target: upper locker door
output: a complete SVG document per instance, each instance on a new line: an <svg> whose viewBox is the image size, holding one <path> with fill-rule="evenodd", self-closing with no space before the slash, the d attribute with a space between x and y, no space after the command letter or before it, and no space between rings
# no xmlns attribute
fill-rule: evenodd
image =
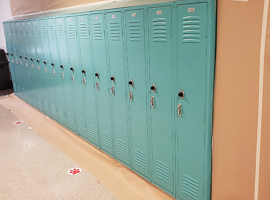
<svg viewBox="0 0 270 200"><path fill-rule="evenodd" d="M72 77L74 76L73 72L69 63L69 61L67 49L67 38L65 27L64 19L65 18L61 17L60 18L56 18L57 34L58 39L59 55L60 67L62 68L61 73L61 78L63 79L64 89L64 94L66 105L67 125L68 129L72 130L72 131L76 132L75 113L74 107L73 86L73 81Z"/></svg>
<svg viewBox="0 0 270 200"><path fill-rule="evenodd" d="M147 178L150 178L149 163L149 144L147 120L147 95L146 95L149 91L147 86L145 48L145 37L144 14L144 9L134 10L125 11L125 27L126 41L127 49L126 47L128 74L129 79L127 83L128 87L129 96L130 104L130 129L132 145L131 144L132 164L132 169Z"/></svg>
<svg viewBox="0 0 270 200"><path fill-rule="evenodd" d="M126 70L124 64L123 46L122 23L122 17L121 12L114 12L110 13L107 13L108 47L109 63L111 71L111 93L113 101L113 117L114 121L113 126L114 127L115 157L119 160L123 162L127 165L131 164L130 163L129 158L129 139L127 127L127 114L126 110L127 98L127 77Z"/></svg>
<svg viewBox="0 0 270 200"><path fill-rule="evenodd" d="M86 127L85 118L85 102L83 79L84 78L80 61L80 53L78 43L76 22L76 18L73 14L72 16L67 16L65 19L66 28L68 36L67 40L68 42L68 50L69 54L70 64L73 69L74 75L73 74L74 88L73 92L74 99L76 120L77 130L77 134L87 139Z"/></svg>
<svg viewBox="0 0 270 200"><path fill-rule="evenodd" d="M151 116L152 124L151 122L153 153L153 182L163 188L170 193L173 193L174 183L173 173L174 169L173 127L172 102L172 41L171 36L172 20L171 7L160 7L158 8L151 8L148 10L149 24L149 43L150 65L150 84L148 88L151 92L151 110Z"/></svg>
<svg viewBox="0 0 270 200"><path fill-rule="evenodd" d="M111 108L109 90L109 84L110 74L109 65L107 68L106 57L105 32L104 27L104 17L103 12L99 14L94 14L90 15L90 35L92 43L92 55L94 67L96 71L95 76L95 82L97 114L99 124L98 131L98 135L100 135L100 139L101 149L108 153L112 156L113 154L113 146L111 126Z"/></svg>
<svg viewBox="0 0 270 200"><path fill-rule="evenodd" d="M207 4L205 3L199 3L201 4L179 5L178 8L178 15L177 19L178 27L177 32L178 46L177 78L176 76L177 86L174 95L177 103L173 108L178 109L177 118L178 135L177 156L178 182L178 194L180 199L194 200L195 199L204 199L203 194L203 188L207 192L209 192L209 186L204 185L206 177L205 176L206 166L210 166L208 163L212 161L208 160L204 160L208 157L205 154L206 150L205 143L204 117L206 84L205 73L206 75L206 57L207 55L206 46ZM210 174L206 175L210 178Z"/></svg>
<svg viewBox="0 0 270 200"><path fill-rule="evenodd" d="M96 110L93 79L95 72L93 69L90 43L89 28L89 23L88 14L83 14L85 15L81 15L77 16L77 22L79 30L79 39L81 58L81 62L83 70L83 82L85 97L85 103L86 109L85 107L86 117L86 122L88 137L89 141L96 145L96 146L100 147L99 137L97 134L97 125Z"/></svg>

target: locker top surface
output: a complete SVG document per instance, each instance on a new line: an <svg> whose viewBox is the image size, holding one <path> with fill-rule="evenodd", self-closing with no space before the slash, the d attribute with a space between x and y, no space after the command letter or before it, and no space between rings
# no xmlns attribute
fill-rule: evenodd
<svg viewBox="0 0 270 200"><path fill-rule="evenodd" d="M116 1L107 1L97 2L75 6L64 8L53 10L46 11L42 12L32 13L24 15L15 16L13 19L5 21L7 22L16 20L20 20L38 18L54 16L71 14L78 13L98 11L114 9L121 8L125 8L139 6L151 5L160 4L171 3L175 2L184 4L191 3L206 2L215 4L216 0L120 0Z"/></svg>

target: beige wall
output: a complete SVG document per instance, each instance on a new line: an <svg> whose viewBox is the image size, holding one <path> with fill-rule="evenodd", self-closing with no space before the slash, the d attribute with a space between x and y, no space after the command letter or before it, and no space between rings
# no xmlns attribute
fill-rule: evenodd
<svg viewBox="0 0 270 200"><path fill-rule="evenodd" d="M212 196L213 200L254 200L257 135L258 117L259 89L260 53L264 0L250 0L246 2L240 2L228 0L218 0L217 29L217 53L214 102L213 152ZM265 67L264 87L262 137L260 174L259 195L259 200L266 200L270 199L270 190L268 181L270 180L269 170L270 134L270 128L269 124L270 120L270 66L269 37L270 31L268 31L268 43Z"/></svg>

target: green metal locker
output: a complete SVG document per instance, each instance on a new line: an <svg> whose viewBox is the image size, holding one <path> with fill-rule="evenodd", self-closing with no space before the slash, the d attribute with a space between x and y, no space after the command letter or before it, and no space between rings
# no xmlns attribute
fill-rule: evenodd
<svg viewBox="0 0 270 200"><path fill-rule="evenodd" d="M80 59L79 49L78 44L78 40L76 26L76 16L74 15L69 15L65 17L65 21L68 38L67 36L68 46L67 44L69 55L70 63L72 70L74 73L73 77L74 85L73 84L74 91L73 89L75 112L75 117L77 128L76 133L81 136L85 139L87 139L85 116L84 94L83 89L83 74L82 72L83 70L81 66Z"/></svg>
<svg viewBox="0 0 270 200"><path fill-rule="evenodd" d="M66 105L66 109L67 125L66 123L67 128L75 132L76 132L75 113L74 104L74 100L73 89L74 91L73 84L73 80L74 75L73 71L69 62L67 48L67 39L65 26L63 17L60 17L55 19L56 26L57 32L57 37L59 52L59 59L61 71L61 78L63 79L64 95Z"/></svg>
<svg viewBox="0 0 270 200"><path fill-rule="evenodd" d="M149 164L150 166L149 149L150 143L149 138L148 123L149 123L147 110L149 105L148 101L149 97L148 92L149 94L147 78L146 55L145 57L146 52L145 48L146 44L145 39L145 14L143 9L126 9L124 12L125 25L124 30L126 42L126 48L125 50L127 58L126 59L128 71L128 81L124 84L128 84L128 89L129 107L130 119L129 128L131 136L131 161L132 169L144 177L150 180L150 171Z"/></svg>
<svg viewBox="0 0 270 200"><path fill-rule="evenodd" d="M96 102L95 96L93 79L95 72L93 68L92 61L91 48L90 44L91 44L89 33L89 23L88 14L85 14L77 16L78 36L80 49L83 80L83 87L85 98L84 97L85 103L85 108L87 133L87 137L90 142L94 144L98 147L100 147L100 141L99 136L97 132L97 128L96 107Z"/></svg>
<svg viewBox="0 0 270 200"><path fill-rule="evenodd" d="M111 124L111 96L109 92L109 87L111 86L111 82L110 77L111 73L106 61L106 55L105 32L104 17L103 13L97 13L89 15L91 20L90 27L90 35L92 42L92 60L94 67L96 71L95 76L95 86L97 102L96 107L97 105L97 119L99 123L98 131L98 135L100 135L100 143L101 149L107 153L112 156L113 154L113 146Z"/></svg>

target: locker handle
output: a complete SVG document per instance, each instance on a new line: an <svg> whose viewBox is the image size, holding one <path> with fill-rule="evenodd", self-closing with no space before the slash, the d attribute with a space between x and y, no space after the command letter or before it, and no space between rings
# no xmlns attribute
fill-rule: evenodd
<svg viewBox="0 0 270 200"><path fill-rule="evenodd" d="M86 74L86 72L83 68L82 73L85 74Z"/></svg>
<svg viewBox="0 0 270 200"><path fill-rule="evenodd" d="M48 62L45 61L42 63L46 64Z"/></svg>
<svg viewBox="0 0 270 200"><path fill-rule="evenodd" d="M181 88L181 90L178 94L178 95L182 100L184 98L185 94L183 90Z"/></svg>
<svg viewBox="0 0 270 200"><path fill-rule="evenodd" d="M154 93L156 91L156 87L154 83L150 88Z"/></svg>
<svg viewBox="0 0 270 200"><path fill-rule="evenodd" d="M133 83L134 84L132 79L127 83L133 87Z"/></svg>
<svg viewBox="0 0 270 200"><path fill-rule="evenodd" d="M95 73L95 75L98 79L99 77L99 73L97 73L99 72Z"/></svg>
<svg viewBox="0 0 270 200"><path fill-rule="evenodd" d="M113 74L112 77L110 79L114 82L115 82L115 78Z"/></svg>
<svg viewBox="0 0 270 200"><path fill-rule="evenodd" d="M13 54L10 55L13 56Z"/></svg>
<svg viewBox="0 0 270 200"><path fill-rule="evenodd" d="M27 57L24 58L27 60Z"/></svg>
<svg viewBox="0 0 270 200"><path fill-rule="evenodd" d="M51 63L52 66L54 66L54 63Z"/></svg>
<svg viewBox="0 0 270 200"><path fill-rule="evenodd" d="M115 95L114 86L112 86L111 88L111 92L114 96Z"/></svg>
<svg viewBox="0 0 270 200"><path fill-rule="evenodd" d="M59 67L63 69L63 65L59 65L61 66Z"/></svg>
<svg viewBox="0 0 270 200"><path fill-rule="evenodd" d="M129 92L129 97L130 101L133 101L133 98L132 91Z"/></svg>
<svg viewBox="0 0 270 200"><path fill-rule="evenodd" d="M32 61L33 61L33 58L29 59Z"/></svg>
<svg viewBox="0 0 270 200"><path fill-rule="evenodd" d="M97 80L96 84L96 88L98 92L99 90L99 84Z"/></svg>
<svg viewBox="0 0 270 200"><path fill-rule="evenodd" d="M181 103L179 103L178 108L178 114L180 118L182 115L182 107Z"/></svg>
<svg viewBox="0 0 270 200"><path fill-rule="evenodd" d="M38 58L37 60L38 64L40 61Z"/></svg>
<svg viewBox="0 0 270 200"><path fill-rule="evenodd" d="M152 96L150 100L150 104L152 107L153 109L154 107L154 96Z"/></svg>
<svg viewBox="0 0 270 200"><path fill-rule="evenodd" d="M74 71L74 68L72 67L69 69L72 71Z"/></svg>
<svg viewBox="0 0 270 200"><path fill-rule="evenodd" d="M18 56L21 58L22 58L22 56Z"/></svg>

